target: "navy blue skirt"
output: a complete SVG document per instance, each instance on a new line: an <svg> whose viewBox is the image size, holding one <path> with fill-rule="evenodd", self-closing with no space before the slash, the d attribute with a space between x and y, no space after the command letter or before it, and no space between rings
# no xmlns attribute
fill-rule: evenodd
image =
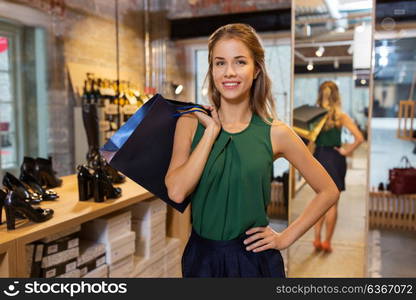
<svg viewBox="0 0 416 300"><path fill-rule="evenodd" d="M345 179L347 167L346 161L346 157L340 154L337 150L332 147L321 146L317 146L314 153L314 156L321 164L326 170L337 186L340 192L345 190Z"/></svg>
<svg viewBox="0 0 416 300"><path fill-rule="evenodd" d="M222 241L212 240L204 238L198 235L193 228L191 235L186 245L182 258L182 271L183 277L262 277L285 278L285 272L283 259L279 250L273 249L257 252L247 251L243 241L250 236L245 234L235 239Z"/></svg>

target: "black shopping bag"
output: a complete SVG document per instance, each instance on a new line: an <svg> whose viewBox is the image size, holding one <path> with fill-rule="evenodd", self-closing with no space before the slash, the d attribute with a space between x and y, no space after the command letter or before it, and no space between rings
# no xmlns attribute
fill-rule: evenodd
<svg viewBox="0 0 416 300"><path fill-rule="evenodd" d="M119 171L158 197L177 210L183 213L190 202L190 195L182 203L178 204L169 198L164 180L169 166L172 153L174 134L178 117L183 114L199 111L206 113L210 116L210 112L206 110L201 106L197 104L166 99L159 94L156 94L141 107L108 141L100 150L103 156L111 166Z"/></svg>
<svg viewBox="0 0 416 300"><path fill-rule="evenodd" d="M307 130L313 130L314 128L319 122L328 112L325 108L318 107L305 104L301 106L294 109L293 114L293 125L299 128Z"/></svg>

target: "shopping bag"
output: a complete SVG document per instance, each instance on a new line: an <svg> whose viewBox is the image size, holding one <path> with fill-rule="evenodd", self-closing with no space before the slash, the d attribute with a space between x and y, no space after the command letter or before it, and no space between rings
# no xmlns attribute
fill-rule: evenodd
<svg viewBox="0 0 416 300"><path fill-rule="evenodd" d="M319 135L327 120L328 116L326 109L314 106L306 105L302 105L302 106L295 108L293 112L293 128L296 133L300 136L311 151L313 152L314 143Z"/></svg>
<svg viewBox="0 0 416 300"><path fill-rule="evenodd" d="M416 193L416 168L412 167L407 157L403 156L401 159L401 162L405 161L404 167L397 167L389 170L389 182L390 180L389 188L392 193L398 195L405 194L409 194Z"/></svg>
<svg viewBox="0 0 416 300"><path fill-rule="evenodd" d="M189 204L191 195L186 198L182 203L177 203L169 198L164 180L169 166L172 153L174 134L178 116L196 111L200 111L210 115L209 111L205 109L200 105L192 103L166 99L159 94L157 94L150 99L133 115L126 122L107 142L100 150L102 155L111 166L122 173L126 176L140 185L178 211L183 212Z"/></svg>
<svg viewBox="0 0 416 300"><path fill-rule="evenodd" d="M293 114L293 125L299 128L300 128L311 131L319 122L323 116L327 115L327 110L324 108L319 107L315 106L311 106L306 104L301 106L294 109Z"/></svg>

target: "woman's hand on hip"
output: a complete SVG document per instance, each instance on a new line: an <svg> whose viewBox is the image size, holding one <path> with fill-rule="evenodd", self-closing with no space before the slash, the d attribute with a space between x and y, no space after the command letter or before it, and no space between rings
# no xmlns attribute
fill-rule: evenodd
<svg viewBox="0 0 416 300"><path fill-rule="evenodd" d="M350 156L351 153L348 150L343 147L334 147L335 150L338 151L341 155L346 156Z"/></svg>
<svg viewBox="0 0 416 300"><path fill-rule="evenodd" d="M252 235L245 240L244 239L244 243L247 247L246 248L247 251L260 252L268 249L272 249L281 250L287 248L286 242L283 238L282 234L275 231L269 226L264 227L255 227L248 230L245 234Z"/></svg>

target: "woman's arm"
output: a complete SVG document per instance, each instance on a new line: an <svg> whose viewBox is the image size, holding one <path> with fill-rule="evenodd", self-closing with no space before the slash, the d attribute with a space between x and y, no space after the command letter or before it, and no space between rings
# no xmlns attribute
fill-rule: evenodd
<svg viewBox="0 0 416 300"><path fill-rule="evenodd" d="M218 129L214 123L207 125L202 138L191 154L192 141L199 119L192 114L188 114L180 117L177 121L171 160L165 179L165 183L168 191L169 198L177 203L181 203L195 188L200 179L212 147L218 134ZM201 114L201 118L211 118L199 112L195 114Z"/></svg>
<svg viewBox="0 0 416 300"><path fill-rule="evenodd" d="M310 228L315 224L318 220L338 199L340 193L332 179L321 165L312 155L303 142L294 132L294 131L282 122L272 124L271 135L274 157L284 156L296 169L298 169L307 182L317 194L307 205L300 216L295 220L281 233L277 233L268 227L261 227L253 228L245 233L250 234L260 232L245 240L245 245L259 238L263 239L249 246L247 250L257 249L255 252L266 250L270 248L281 249L287 248L299 238Z"/></svg>
<svg viewBox="0 0 416 300"><path fill-rule="evenodd" d="M364 138L362 134L351 118L345 113L343 113L341 118L342 126L346 127L353 135L354 137L354 143L350 144L346 144L344 145L340 148L335 148L336 150L342 154L342 155L347 156L351 155L360 144L364 142Z"/></svg>

